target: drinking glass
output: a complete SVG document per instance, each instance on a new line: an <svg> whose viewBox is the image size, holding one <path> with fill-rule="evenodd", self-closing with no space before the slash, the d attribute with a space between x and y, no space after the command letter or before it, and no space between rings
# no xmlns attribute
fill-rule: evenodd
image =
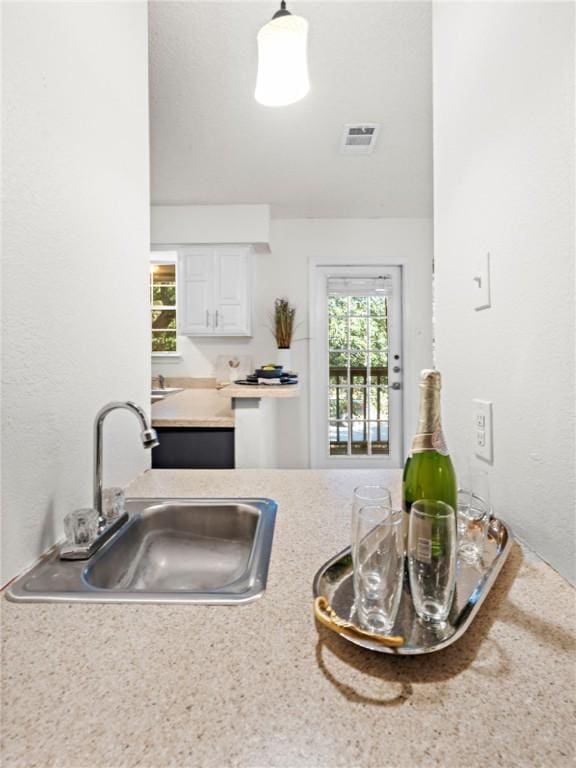
<svg viewBox="0 0 576 768"><path fill-rule="evenodd" d="M427 621L436 622L444 622L449 614L454 594L456 578L456 514L451 506L441 501L431 500L418 500L412 504L409 522L408 547L408 566L411 592L415 610L419 617Z"/></svg>
<svg viewBox="0 0 576 768"><path fill-rule="evenodd" d="M391 494L388 488L378 485L363 485L355 488L353 492L353 515L361 508L365 506L376 505L392 508Z"/></svg>
<svg viewBox="0 0 576 768"><path fill-rule="evenodd" d="M475 563L482 559L491 516L491 509L487 500L470 490L462 489L458 491L458 507L457 511L458 521L458 553L462 561L471 564Z"/></svg>
<svg viewBox="0 0 576 768"><path fill-rule="evenodd" d="M402 590L404 557L402 519L402 511L396 511L385 505L371 504L355 510L353 520L352 552L356 611L360 625L367 630L380 633L387 633L392 629L398 611Z"/></svg>

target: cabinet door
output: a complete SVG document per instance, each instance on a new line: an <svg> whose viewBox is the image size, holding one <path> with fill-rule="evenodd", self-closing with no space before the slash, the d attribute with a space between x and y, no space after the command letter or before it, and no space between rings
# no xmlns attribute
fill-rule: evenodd
<svg viewBox="0 0 576 768"><path fill-rule="evenodd" d="M215 309L214 324L214 334L219 335L250 335L251 331L250 271L251 264L249 248L232 248L220 247L215 252L214 305Z"/></svg>
<svg viewBox="0 0 576 768"><path fill-rule="evenodd" d="M178 281L179 285L179 306L178 310L179 324L179 333L191 335L204 335L213 333L214 316L213 305L213 287L214 271L213 252L209 249L185 249L180 252Z"/></svg>

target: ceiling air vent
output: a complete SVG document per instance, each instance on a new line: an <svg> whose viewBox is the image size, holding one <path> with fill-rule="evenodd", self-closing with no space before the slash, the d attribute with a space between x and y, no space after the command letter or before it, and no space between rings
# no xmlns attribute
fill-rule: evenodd
<svg viewBox="0 0 576 768"><path fill-rule="evenodd" d="M363 123L361 124L346 124L344 127L340 147L340 154L370 154L374 150L380 129L380 123Z"/></svg>

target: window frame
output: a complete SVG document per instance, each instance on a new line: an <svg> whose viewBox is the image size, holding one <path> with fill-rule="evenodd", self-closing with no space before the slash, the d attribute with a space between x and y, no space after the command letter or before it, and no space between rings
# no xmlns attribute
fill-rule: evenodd
<svg viewBox="0 0 576 768"><path fill-rule="evenodd" d="M309 363L310 386L309 391L309 424L310 466L317 469L348 468L363 469L374 468L389 469L402 467L406 424L405 413L407 402L403 388L393 387L389 380L389 454L353 455L330 455L325 426L329 420L329 374L327 362L328 336L328 278L374 277L374 269L383 270L393 280L392 301L388 308L388 357L392 359L397 350L401 359L404 355L405 319L408 306L403 286L406 269L406 260L402 258L375 257L358 259L348 258L312 257L309 262L309 326L310 330Z"/></svg>
<svg viewBox="0 0 576 768"><path fill-rule="evenodd" d="M155 251L150 253L149 266L150 270L155 265L175 265L175 291L176 297L174 306L156 305L153 304L151 285L150 278L148 283L149 291L149 306L150 350L152 346L152 312L156 310L174 310L176 314L176 329L175 333L176 345L176 350L168 352L156 351L151 351L152 358L165 360L170 359L181 359L178 326L178 314L179 310L178 301L178 288L179 276L178 251Z"/></svg>

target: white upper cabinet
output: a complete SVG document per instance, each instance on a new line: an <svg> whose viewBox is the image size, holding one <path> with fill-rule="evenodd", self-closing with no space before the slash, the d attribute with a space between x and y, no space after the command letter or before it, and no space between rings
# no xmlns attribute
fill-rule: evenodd
<svg viewBox="0 0 576 768"><path fill-rule="evenodd" d="M185 335L218 336L251 336L251 248L247 246L190 246L179 250L179 333Z"/></svg>

